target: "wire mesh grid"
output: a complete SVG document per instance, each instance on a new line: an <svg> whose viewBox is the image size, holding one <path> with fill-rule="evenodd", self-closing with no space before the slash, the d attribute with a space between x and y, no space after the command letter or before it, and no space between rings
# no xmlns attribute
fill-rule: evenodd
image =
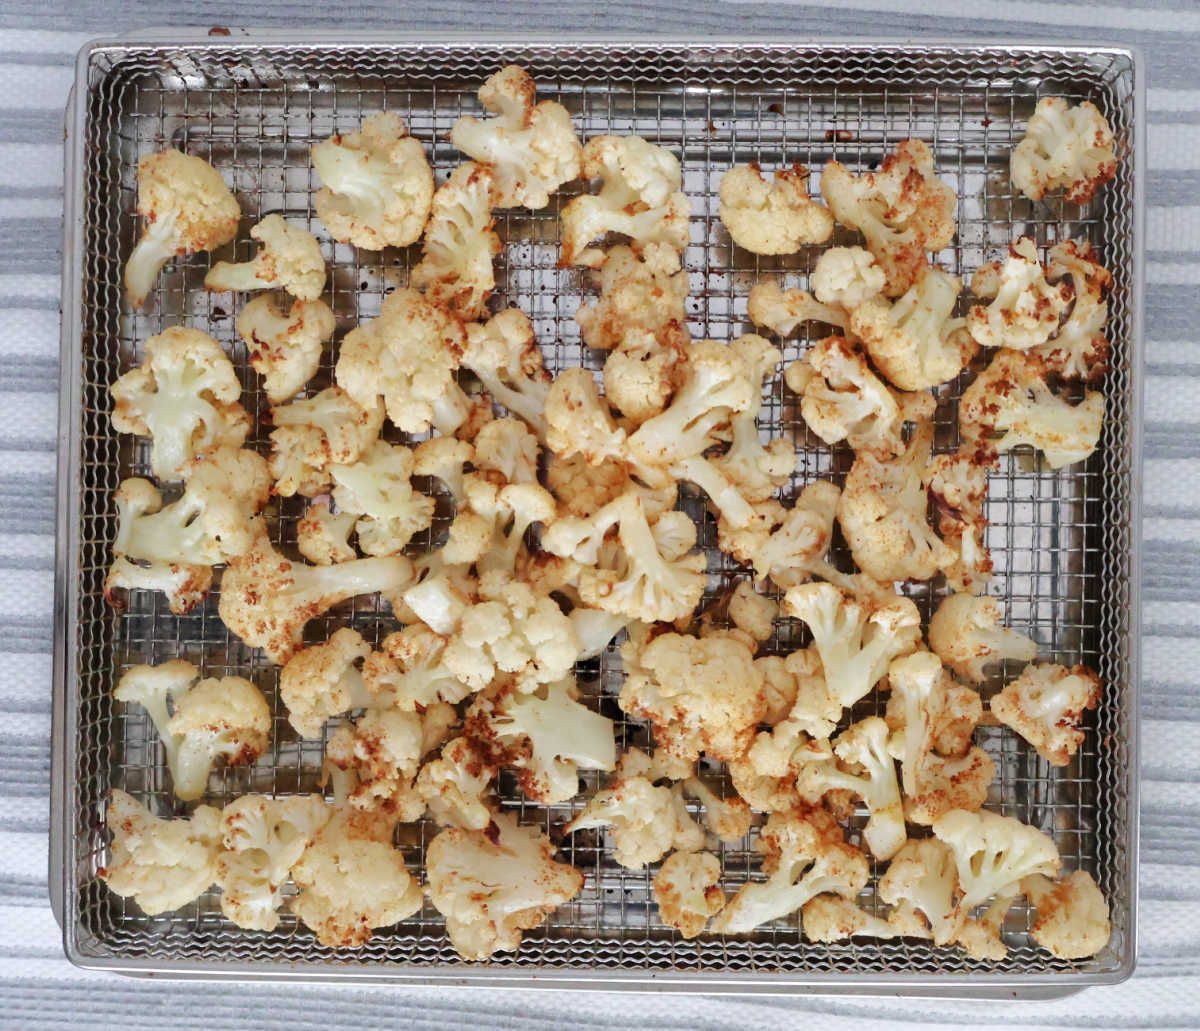
<svg viewBox="0 0 1200 1031"><path fill-rule="evenodd" d="M129 665L187 657L207 675L243 675L258 683L274 708L273 747L256 765L215 771L205 801L218 806L246 792L318 792L324 743L298 740L277 697L278 670L226 631L217 617L217 592L188 616L173 616L160 595L131 591L123 612L107 608L101 591L116 525L111 493L126 475L149 475L147 442L115 434L108 420L110 383L139 360L147 338L173 324L212 332L233 358L258 429L250 444L266 453L268 404L236 333L230 295L206 293L202 278L213 260L250 257L249 225L272 212L309 227L320 240L331 272L326 296L338 319L338 336L378 313L384 295L405 283L418 248L369 253L332 242L314 213L310 145L382 108L398 111L425 145L440 182L463 158L445 139L458 115L479 112L475 91L489 72L508 60L523 63L539 83L539 96L563 102L584 139L605 132L639 134L679 155L693 212L686 262L692 335L726 340L748 330L746 295L760 277L804 286L819 248L781 259L759 258L732 245L717 216L718 180L731 165L757 160L767 171L798 160L811 168L814 193L824 161L834 156L856 172L874 167L899 140L916 136L931 144L939 175L958 191L957 236L936 261L964 278L1024 233L1044 251L1058 239L1087 237L1114 273L1107 425L1098 452L1083 465L1048 473L1019 452L1005 456L988 489L989 540L997 571L989 592L1001 599L1007 623L1037 638L1044 658L1096 667L1109 688L1070 767L1055 770L1007 728L980 727L975 737L997 762L988 805L1051 833L1068 868L1091 870L1112 903L1114 940L1100 957L1076 964L1055 960L1030 942L1028 910L1014 907L1005 926L1008 959L987 967L916 941L813 944L803 940L793 919L766 926L747 938L682 940L656 918L651 870L630 872L613 863L598 830L563 838L560 830L599 783L596 774L582 774L580 797L561 806L531 807L506 775L501 778L502 804L544 828L587 878L583 892L494 966L740 975L955 975L1102 974L1119 968L1128 952L1131 921L1130 765L1131 423L1133 418L1132 157L1092 205L1030 204L1007 184L1007 157L1040 94L1095 101L1132 155L1132 66L1123 53L992 49L556 46L203 47L106 48L94 53L89 71L82 246L86 249L81 347L80 507L73 711L74 814L68 814L68 921L82 956L153 959L193 970L215 961L300 963L326 969L413 964L462 969L431 906L351 952L323 950L289 915L273 934L239 931L222 918L215 890L180 912L152 918L106 890L95 874L107 855L100 805L110 787L121 787L161 814L178 813L161 747L145 713L110 703L111 686ZM169 265L144 312L131 312L120 293L121 266L136 238L136 167L139 156L170 145L211 160L237 193L245 218L236 244ZM559 267L558 214L579 184L563 190L544 211L500 213L494 310L516 304L530 316L549 368L598 367L603 357L582 347L574 311L595 289L588 274ZM854 458L846 447L827 447L807 430L778 376L763 394L762 434L795 438L799 464L786 498L817 477L840 479ZM619 711L620 659L615 647L576 670L585 697L617 723L620 742L646 744L646 731ZM354 625L372 644L399 626L377 601L357 598L309 624L306 641L323 641L337 625ZM748 572L716 549L715 524L700 496L685 491L680 504L696 518L709 561L708 604ZM728 889L758 876L754 833L719 850ZM957 445L956 401L972 371L939 392L936 448ZM281 499L267 512L277 543L293 552L300 499ZM401 827L398 840L415 871L433 827ZM806 642L803 627L784 619L766 651L784 653ZM946 588L921 584L909 589L925 619ZM814 327L783 345L785 363L823 334ZM330 383L336 342L308 392ZM855 719L881 707L870 697L854 710ZM840 227L831 244L858 242ZM878 909L870 888L859 901Z"/></svg>

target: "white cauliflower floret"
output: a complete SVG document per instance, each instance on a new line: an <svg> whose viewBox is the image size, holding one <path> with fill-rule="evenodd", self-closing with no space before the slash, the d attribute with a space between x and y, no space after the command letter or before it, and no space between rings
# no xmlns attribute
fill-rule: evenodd
<svg viewBox="0 0 1200 1031"><path fill-rule="evenodd" d="M814 266L811 278L813 293L821 304L839 306L848 311L880 294L884 289L886 278L871 252L859 247L834 247L823 251Z"/></svg>
<svg viewBox="0 0 1200 1031"><path fill-rule="evenodd" d="M811 759L802 766L797 782L797 789L801 797L810 804L817 804L828 791L848 790L861 798L871 814L863 830L863 839L875 857L884 860L889 859L904 845L906 838L904 816L894 762L887 748L888 726L880 717L869 717L853 724L839 735L832 750L819 759Z"/></svg>
<svg viewBox="0 0 1200 1031"><path fill-rule="evenodd" d="M518 826L515 815L499 812L486 830L445 829L428 846L425 863L430 901L445 918L450 942L464 959L483 961L499 951L516 951L524 932L540 926L554 909L575 897L583 887L584 875L569 865L554 861L554 846L537 828Z"/></svg>
<svg viewBox="0 0 1200 1031"><path fill-rule="evenodd" d="M549 197L563 184L579 177L582 149L568 113L561 104L549 100L534 104L536 84L524 69L516 65L507 65L489 77L478 92L480 103L495 117L481 121L472 116L461 116L451 129L450 138L453 145L476 161L491 167L494 179L494 205L501 208L522 207L539 210L549 205Z"/></svg>
<svg viewBox="0 0 1200 1031"><path fill-rule="evenodd" d="M465 476L467 504L453 522L446 548L453 561L473 562L481 580L488 576L495 583L515 577L518 564L526 555L524 539L529 528L536 523L550 523L555 517L554 498L537 483L497 484L484 470Z"/></svg>
<svg viewBox="0 0 1200 1031"><path fill-rule="evenodd" d="M1077 870L1068 876L1053 882L1038 873L1022 880L1021 889L1038 913L1030 933L1034 940L1058 958L1072 960L1094 956L1107 945L1111 935L1108 904L1092 876L1085 871Z"/></svg>
<svg viewBox="0 0 1200 1031"><path fill-rule="evenodd" d="M1003 610L995 599L958 593L944 599L931 619L928 634L930 648L957 674L975 683L982 683L986 678L985 667L1006 660L1028 662L1037 655L1037 644L1028 637L1002 625Z"/></svg>
<svg viewBox="0 0 1200 1031"><path fill-rule="evenodd" d="M410 272L410 285L424 292L431 301L463 320L480 318L495 284L492 258L500 251L500 239L492 229L494 222L491 212L495 176L488 166L469 162L456 168L447 181L434 194L421 260Z"/></svg>
<svg viewBox="0 0 1200 1031"><path fill-rule="evenodd" d="M104 589L106 600L115 607L119 605L116 592L120 590L158 591L164 594L173 613L184 614L203 602L212 584L212 571L211 567L169 562L154 562L143 565L136 564L123 556L119 556L114 561L105 580Z"/></svg>
<svg viewBox="0 0 1200 1031"><path fill-rule="evenodd" d="M482 831L493 820L493 812L484 798L498 772L498 767L489 762L483 750L470 738L459 736L443 745L439 758L428 761L422 767L415 782L415 789L427 805L429 813L439 825Z"/></svg>
<svg viewBox="0 0 1200 1031"><path fill-rule="evenodd" d="M507 485L535 485L538 481L538 466L540 446L537 438L520 418L507 417L492 420L475 436L473 462L477 470L491 481L498 477Z"/></svg>
<svg viewBox="0 0 1200 1031"><path fill-rule="evenodd" d="M605 135L589 139L582 152L582 177L603 179L600 194L574 197L561 213L563 264L599 266L606 256L602 248L586 246L591 241L611 231L630 237L633 249L640 253L650 244L664 244L679 252L688 244L688 224L692 204L681 191L682 177L678 159L665 149L634 135Z"/></svg>
<svg viewBox="0 0 1200 1031"><path fill-rule="evenodd" d="M771 776L781 776L793 761L810 758L810 753L801 751L807 746L806 735L818 740L830 737L841 715L842 706L829 695L819 657L813 645L785 657L771 656L757 659L756 663L764 672L768 709L763 721L773 727L769 733L759 733L751 750L751 756L760 771Z"/></svg>
<svg viewBox="0 0 1200 1031"><path fill-rule="evenodd" d="M251 261L241 263L217 262L205 276L204 285L209 291L249 291L281 288L300 300L314 300L320 296L326 280L326 268L318 241L308 230L292 226L279 214L269 214L251 229L250 236L263 245Z"/></svg>
<svg viewBox="0 0 1200 1031"><path fill-rule="evenodd" d="M379 649L365 657L362 674L369 691L378 699L386 699L386 705L405 711L423 711L441 701L454 704L469 696L471 689L448 668L445 662L446 639L424 625L413 624L384 638Z"/></svg>
<svg viewBox="0 0 1200 1031"><path fill-rule="evenodd" d="M947 382L959 374L977 351L977 345L965 327L965 319L952 317L961 286L958 278L936 267L924 266L918 273L913 286L892 303L877 297L856 306L850 314L849 328L863 343L874 364L895 387L909 391L923 390Z"/></svg>
<svg viewBox="0 0 1200 1031"><path fill-rule="evenodd" d="M652 333L641 329L630 329L621 344L609 353L602 369L607 400L635 427L661 413L681 381L684 367L684 346L688 336L682 324L664 345Z"/></svg>
<svg viewBox="0 0 1200 1031"><path fill-rule="evenodd" d="M1068 379L1080 379L1093 382L1102 376L1107 366L1110 345L1104 333L1108 312L1105 296L1112 284L1112 274L1101 265L1095 252L1088 242L1067 239L1050 248L1047 275L1052 281L1070 277L1074 298L1070 313L1049 341L1031 350L1045 359L1048 368Z"/></svg>
<svg viewBox="0 0 1200 1031"><path fill-rule="evenodd" d="M218 613L224 624L251 648L262 648L271 662L285 664L300 645L306 623L348 598L379 592L398 596L411 582L414 573L410 561L400 556L359 559L330 566L309 566L290 561L276 551L264 531L247 553L230 561L223 575Z"/></svg>
<svg viewBox="0 0 1200 1031"><path fill-rule="evenodd" d="M218 861L218 883L222 889L221 906L223 914L240 928L272 932L278 926L283 887L292 870L316 834L329 818L331 810L320 795L302 795L276 799L252 793L236 799L221 811L221 827L224 849Z"/></svg>
<svg viewBox="0 0 1200 1031"><path fill-rule="evenodd" d="M927 145L918 139L901 140L894 153L885 157L879 170L854 176L835 160L828 161L821 176L821 192L838 222L863 233L866 244L887 276L884 293L891 298L907 292L926 260L925 251L937 252L949 245L955 233L956 191L933 175L933 157Z"/></svg>
<svg viewBox="0 0 1200 1031"><path fill-rule="evenodd" d="M833 218L828 209L811 199L807 191L808 169L799 163L775 171L773 184L766 183L758 164L734 166L722 176L720 187L720 218L736 244L755 254L772 255L792 254L800 250L803 245L825 242L833 232Z"/></svg>
<svg viewBox="0 0 1200 1031"><path fill-rule="evenodd" d="M762 672L754 664L751 649L735 637L712 635L701 639L667 632L644 644L631 640L621 649L627 675L618 699L622 711L651 721L657 746L681 758L695 760L702 752L715 759L730 760L747 750L766 708Z"/></svg>
<svg viewBox="0 0 1200 1031"><path fill-rule="evenodd" d="M1041 200L1047 192L1061 188L1071 203L1084 204L1091 200L1098 188L1115 176L1117 164L1112 131L1100 110L1088 100L1072 106L1062 97L1042 97L1027 124L1026 133L1013 149L1010 160L1010 177L1013 185L1033 201Z"/></svg>
<svg viewBox="0 0 1200 1031"><path fill-rule="evenodd" d="M238 203L217 170L201 158L169 149L143 156L138 163L138 194L137 211L146 221L141 235L125 266L124 282L132 308L140 308L151 291L162 268L170 258L214 249L234 239L241 213Z"/></svg>
<svg viewBox="0 0 1200 1031"><path fill-rule="evenodd" d="M1001 936L1005 920L1018 896L1018 892L1012 891L997 896L979 916L966 918L957 934L954 943L961 947L970 958L978 962L1003 960L1008 955L1008 949Z"/></svg>
<svg viewBox="0 0 1200 1031"><path fill-rule="evenodd" d="M659 918L661 922L678 930L684 939L692 939L702 933L709 919L720 911L725 903L725 895L720 885L721 869L720 862L716 856L707 852L675 852L663 864L653 880L654 896L659 908Z"/></svg>
<svg viewBox="0 0 1200 1031"><path fill-rule="evenodd" d="M721 798L697 777L688 777L681 782L683 793L702 803L704 807L703 819L705 827L721 841L729 845L740 840L749 832L752 820L752 812L748 803L736 795L728 798Z"/></svg>
<svg viewBox="0 0 1200 1031"><path fill-rule="evenodd" d="M263 377L263 388L271 404L281 404L301 390L317 371L324 344L333 338L336 319L327 304L320 300L294 300L286 310L279 307L272 295L263 295L252 300L243 308L237 319L237 331L248 347L250 365Z"/></svg>
<svg viewBox="0 0 1200 1031"><path fill-rule="evenodd" d="M840 304L823 304L806 291L798 288L783 290L776 282L761 282L753 286L748 297L747 308L748 318L756 325L782 337L790 335L802 322L813 321L830 325L843 329L848 325L848 314ZM819 268L824 255L818 261Z"/></svg>
<svg viewBox="0 0 1200 1031"><path fill-rule="evenodd" d="M878 883L879 898L893 908L888 921L907 935L918 932L917 936L930 935L936 945L945 945L953 941L960 924L955 908L955 894L957 879L954 855L948 846L936 838L911 839L894 857Z"/></svg>
<svg viewBox="0 0 1200 1031"><path fill-rule="evenodd" d="M1038 257L1036 245L1031 238L1023 236L1010 246L1009 256L1001 263L989 263L980 267L972 277L971 288L976 297L989 303L972 305L965 322L972 337L984 347L1003 347L1023 350L1043 344L1058 330L1061 317L1070 304L1073 294L1072 286L1063 280L1053 286L1046 280L1045 271Z"/></svg>
<svg viewBox="0 0 1200 1031"><path fill-rule="evenodd" d="M413 450L415 475L430 477L441 481L449 492L457 508L465 503L465 466L475 458L475 449L470 443L446 436L441 436L428 439L416 445ZM480 431L481 435L496 423L490 423ZM511 478L506 476L507 482L513 482Z"/></svg>
<svg viewBox="0 0 1200 1031"><path fill-rule="evenodd" d="M1106 404L1105 394L1088 390L1082 402L1073 404L1053 393L1045 380L1049 369L1039 355L1006 349L998 352L990 364L963 393L959 408L960 428L964 438L1001 452L1026 444L1042 451L1047 465L1054 469L1085 460L1096 449L1102 428Z"/></svg>
<svg viewBox="0 0 1200 1031"><path fill-rule="evenodd" d="M867 860L861 852L845 843L841 829L832 815L824 810L800 807L788 813L772 813L755 843L755 849L764 855L763 866L767 881L747 883L737 892L711 924L710 930L725 934L746 933L761 925L793 914L816 895L828 893L853 899L866 883L869 873Z"/></svg>
<svg viewBox="0 0 1200 1031"><path fill-rule="evenodd" d="M329 471L334 483L332 498L341 511L359 514L356 529L360 549L368 555L388 555L400 552L415 534L431 526L435 507L433 499L414 490L410 481L414 471L413 452L407 448L377 440L369 449L365 450L353 464L331 466Z"/></svg>
<svg viewBox="0 0 1200 1031"><path fill-rule="evenodd" d="M290 906L295 914L316 936L318 943L333 948L362 946L371 938L373 929L392 925L420 911L424 898L418 881L407 870L404 854L391 844L390 825L383 840L365 834L353 820L337 814L318 831L291 872L293 880L301 890Z"/></svg>
<svg viewBox="0 0 1200 1031"><path fill-rule="evenodd" d="M297 548L303 557L316 565L331 565L352 560L357 557L355 549L348 542L358 518L357 513L332 513L327 499L315 499L297 524Z"/></svg>
<svg viewBox="0 0 1200 1031"><path fill-rule="evenodd" d="M857 936L879 939L889 939L904 936L906 932L883 919L867 912L852 901L837 895L817 895L802 908L802 924L804 933L810 942L830 943L848 940Z"/></svg>
<svg viewBox="0 0 1200 1031"><path fill-rule="evenodd" d="M1084 711L1096 708L1102 691L1102 684L1097 674L1085 666L1077 665L1070 669L1057 664L1035 663L1028 666L1020 676L1006 685L990 702L991 713L1000 721L1013 729L1032 745L1041 757L1054 766L1067 766L1085 737L1081 724Z"/></svg>
<svg viewBox="0 0 1200 1031"><path fill-rule="evenodd" d="M313 498L328 489L332 483L331 466L353 463L378 438L384 416L383 408L374 397L369 399L369 407L362 407L339 387L328 387L312 397L271 408L271 420L276 427L270 434L272 449L270 471L275 480L275 493L283 497L299 494Z"/></svg>
<svg viewBox="0 0 1200 1031"><path fill-rule="evenodd" d="M116 431L152 437L150 464L154 475L167 481L180 478L192 460L219 446L241 447L251 428L251 420L238 401L242 389L232 364L217 341L202 331L173 326L147 340L142 364L121 376L110 388L114 403L111 420Z"/></svg>
<svg viewBox="0 0 1200 1031"><path fill-rule="evenodd" d="M335 632L326 643L298 650L288 661L281 671L279 679L280 698L287 707L289 723L304 738L318 738L327 719L354 709L366 707L372 700L356 661L366 659L371 650L357 631L344 626Z"/></svg>
<svg viewBox="0 0 1200 1031"><path fill-rule="evenodd" d="M612 771L617 765L613 722L579 702L574 680L569 676L555 683L546 684L529 693L522 693L511 684L503 684L490 695L478 697L467 716L467 728L477 742L484 742L496 764L515 768L523 795L540 804L554 804L572 799L579 791L578 769Z"/></svg>
<svg viewBox="0 0 1200 1031"><path fill-rule="evenodd" d="M862 354L844 337L830 336L815 343L803 358L785 368L785 382L790 389L801 395L801 413L809 429L827 443L834 444L844 440L857 452L899 453L904 448L902 434L904 423L927 418L933 414L935 402L929 394L895 394L873 373Z"/></svg>
<svg viewBox="0 0 1200 1031"><path fill-rule="evenodd" d="M546 434L545 411L551 378L546 370L529 318L519 308L509 308L484 323L472 323L467 326L467 336L462 364L476 374L494 400L526 421L543 440Z"/></svg>
<svg viewBox="0 0 1200 1031"><path fill-rule="evenodd" d="M1013 818L986 811L972 812L952 810L933 822L933 835L948 846L953 853L961 896L957 903L956 910L960 920L989 898L1014 892L1022 879L1036 874L1055 875L1060 867L1060 858L1053 841L1044 833Z"/></svg>
<svg viewBox="0 0 1200 1031"><path fill-rule="evenodd" d="M954 553L953 561L943 568L948 583L956 591L980 594L992 576L993 562L985 540L988 525L985 513L988 470L996 461L996 453L986 444L973 446L968 442L956 452L934 456L927 464L923 479L937 515L937 528L944 542Z"/></svg>
<svg viewBox="0 0 1200 1031"><path fill-rule="evenodd" d="M465 340L464 330L456 318L412 289L403 287L385 297L379 317L354 329L341 342L335 373L338 386L362 407L374 407L382 396L390 421L407 433L425 433L432 425L442 434L451 434L467 419L469 404L454 378L462 357Z"/></svg>
<svg viewBox="0 0 1200 1031"><path fill-rule="evenodd" d="M677 499L677 486L673 479L665 480L662 487L648 488L632 479L628 465L623 461L609 460L593 467L582 455L574 455L568 458L552 455L548 464L546 477L547 485L558 500L559 516L591 517L606 505L627 491L634 490L641 498L648 518L653 519L674 507Z"/></svg>
<svg viewBox="0 0 1200 1031"><path fill-rule="evenodd" d="M771 637L774 631L774 621L778 613L778 605L775 601L756 592L749 582L742 580L737 585L728 600L727 610L729 618L736 627L749 633L756 641L765 642Z"/></svg>
<svg viewBox="0 0 1200 1031"><path fill-rule="evenodd" d="M869 576L880 581L927 580L954 561L955 555L930 527L926 517L928 498L922 477L929 459L933 433L933 423L925 422L916 429L904 453L896 457L882 458L870 452L859 452L847 476L838 505L837 518L856 563Z"/></svg>
<svg viewBox="0 0 1200 1031"><path fill-rule="evenodd" d="M590 371L581 367L572 367L565 370L555 378L546 397L545 408L547 445L558 455L569 457L576 454L583 455L591 465L599 465L609 459L619 459L624 455L625 432L617 427Z"/></svg>
<svg viewBox="0 0 1200 1031"><path fill-rule="evenodd" d="M221 850L220 811L207 805L198 806L188 818L168 820L157 818L125 792L114 788L109 795L106 819L112 838L110 859L97 873L116 895L132 899L148 917L178 909L195 900L218 879L217 863Z"/></svg>
<svg viewBox="0 0 1200 1031"><path fill-rule="evenodd" d="M828 583L809 583L789 589L785 595L784 612L806 623L812 634L824 673L828 694L844 708L852 705L871 691L887 670L892 659L913 652L920 644L920 616L913 601L900 596L885 598L857 598Z"/></svg>
<svg viewBox="0 0 1200 1031"><path fill-rule="evenodd" d="M156 666L141 665L130 668L119 681L112 696L118 701L138 704L149 714L164 748L176 796L186 802L200 797L206 790L210 772L220 757L229 765L254 763L270 744L271 712L259 689L249 681L238 677L200 679L198 670L185 660L175 660Z"/></svg>
<svg viewBox="0 0 1200 1031"><path fill-rule="evenodd" d="M463 614L476 597L477 581L470 573L470 563L474 558L460 560L447 554L455 543L455 531L464 521L475 522L476 518L471 512L458 515L451 526L450 536L445 545L417 559L415 566L415 583L391 600L394 614L403 622L422 622L439 635L450 635L457 627ZM485 524L477 530L483 540L468 547L470 555L477 556L485 550L490 539L491 526Z"/></svg>
<svg viewBox="0 0 1200 1031"><path fill-rule="evenodd" d="M314 198L315 211L335 239L368 250L381 250L387 246L405 247L417 241L425 228L433 195L433 175L420 142L409 135L401 117L393 112L380 112L366 118L358 132L335 135L310 149L312 164L324 184Z"/></svg>
<svg viewBox="0 0 1200 1031"><path fill-rule="evenodd" d="M656 861L673 849L683 852L695 851L704 845L704 830L691 819L679 786L659 786L653 783L655 770L650 770L640 775L625 770L622 763L617 780L591 797L585 807L563 830L567 834L595 827L612 827L612 859L626 868L636 870Z"/></svg>
<svg viewBox="0 0 1200 1031"><path fill-rule="evenodd" d="M610 351L620 346L632 331L639 330L652 335L656 343L665 348L677 347L684 342L688 277L682 272L678 251L664 244L648 244L640 256L629 246L617 245L607 251L599 270L600 294L599 299L581 305L576 314L585 344L589 347Z"/></svg>

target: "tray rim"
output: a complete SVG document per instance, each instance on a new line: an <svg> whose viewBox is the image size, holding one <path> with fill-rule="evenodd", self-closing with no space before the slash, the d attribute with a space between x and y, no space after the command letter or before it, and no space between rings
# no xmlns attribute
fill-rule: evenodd
<svg viewBox="0 0 1200 1031"><path fill-rule="evenodd" d="M1088 986L1119 984L1131 978L1137 966L1140 851L1140 722L1144 382L1145 258L1146 64L1142 48L1122 42L1047 41L1002 37L981 42L969 37L940 36L911 38L794 36L784 39L752 34L718 38L704 35L595 33L566 40L534 34L470 31L340 31L334 35L314 31L230 26L223 35L200 27L154 27L94 37L79 49L64 119L64 196L58 420L50 803L48 880L51 909L62 931L65 957L77 968L166 980L284 981L306 983L449 985L471 988L712 993L726 995L883 995L943 998L1052 999L1070 996ZM570 47L683 47L788 49L807 46L830 51L859 49L1038 53L1109 54L1126 58L1131 67L1133 104L1130 386L1130 619L1127 715L1131 772L1126 803L1130 875L1128 950L1117 969L1103 972L939 975L902 973L806 974L671 972L644 970L377 965L221 962L85 955L65 905L73 892L73 843L67 817L75 783L78 683L74 672L76 655L81 411L78 405L82 343L82 200L88 78L94 55L112 49L126 54L171 46L193 50L271 46L289 50L373 46L390 49L472 45Z"/></svg>

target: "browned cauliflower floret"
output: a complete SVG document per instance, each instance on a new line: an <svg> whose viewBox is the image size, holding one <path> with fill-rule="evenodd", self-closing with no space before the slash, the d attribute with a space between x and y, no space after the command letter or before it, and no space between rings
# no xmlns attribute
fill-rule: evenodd
<svg viewBox="0 0 1200 1031"><path fill-rule="evenodd" d="M796 253L803 245L825 242L833 232L833 218L828 209L811 199L807 191L808 169L796 162L792 167L775 170L773 184L767 184L757 164L735 166L723 175L720 185L720 218L736 244L756 254L773 255Z"/></svg>
<svg viewBox="0 0 1200 1031"><path fill-rule="evenodd" d="M439 757L425 762L416 778L415 789L427 805L429 814L440 825L482 831L492 821L493 811L486 796L498 772L498 767L489 762L484 750L468 737L460 736L449 741L442 747Z"/></svg>
<svg viewBox="0 0 1200 1031"><path fill-rule="evenodd" d="M585 345L610 351L620 346L632 330L641 330L653 334L655 341L664 347L682 342L689 277L682 272L678 251L664 244L648 244L640 256L631 248L622 244L612 247L606 253L599 272L600 298L580 306L576 314Z"/></svg>
<svg viewBox="0 0 1200 1031"><path fill-rule="evenodd" d="M528 316L518 308L510 307L483 323L470 323L467 327L466 343L462 358L463 365L478 376L493 400L526 421L541 438L546 434L545 408L550 387L550 374L544 367L543 359Z"/></svg>
<svg viewBox="0 0 1200 1031"><path fill-rule="evenodd" d="M1020 676L1006 685L989 703L992 714L1032 744L1042 758L1054 766L1066 766L1085 738L1081 723L1085 710L1096 708L1102 691L1102 685L1097 673L1080 664L1071 669L1055 664L1035 663L1028 666Z"/></svg>
<svg viewBox="0 0 1200 1031"><path fill-rule="evenodd" d="M954 590L976 594L981 593L992 576L993 562L985 540L987 528L985 509L989 468L996 463L996 454L987 444L973 445L967 443L956 452L932 456L922 476L937 517L936 527L945 543L954 553L953 561L942 569Z"/></svg>
<svg viewBox="0 0 1200 1031"><path fill-rule="evenodd" d="M374 398L370 399L370 407L363 408L339 387L330 387L311 397L271 408L271 420L276 427L270 434L272 449L270 471L275 480L275 494L286 497L298 494L312 498L331 487L333 466L353 463L378 438L384 416L383 406Z"/></svg>
<svg viewBox="0 0 1200 1031"><path fill-rule="evenodd" d="M411 484L414 462L412 450L378 440L351 464L332 465L329 470L334 483L332 498L342 512L354 512L360 516L355 526L360 549L367 554L378 556L399 553L415 534L431 526L435 507L433 499L415 490Z"/></svg>
<svg viewBox="0 0 1200 1031"><path fill-rule="evenodd" d="M1031 930L1031 935L1036 942L1060 959L1080 959L1095 955L1107 945L1111 935L1108 904L1092 876L1085 871L1079 870L1054 882L1039 873L1021 881L1021 889L1038 912Z"/></svg>
<svg viewBox="0 0 1200 1031"><path fill-rule="evenodd" d="M289 723L303 738L319 738L326 719L369 705L371 697L356 662L364 659L372 652L358 632L348 627L341 627L326 642L299 650L288 661L279 675L279 696L287 707Z"/></svg>
<svg viewBox="0 0 1200 1031"><path fill-rule="evenodd" d="M1054 280L1070 279L1075 299L1067 317L1047 342L1033 349L1035 353L1044 358L1049 369L1068 379L1081 379L1094 383L1105 371L1111 346L1104 333L1108 312L1105 296L1112 284L1112 274L1099 263L1098 257L1088 242L1067 239L1058 243L1049 250L1048 277Z"/></svg>
<svg viewBox="0 0 1200 1031"><path fill-rule="evenodd" d="M263 376L263 387L272 405L281 404L301 390L317 371L324 344L332 339L335 329L335 318L330 308L322 300L294 300L286 311L278 306L273 296L265 295L253 299L242 309L237 321L238 332L247 345L251 366Z"/></svg>
<svg viewBox="0 0 1200 1031"><path fill-rule="evenodd" d="M359 516L355 513L332 513L327 497L314 500L297 524L297 547L303 557L317 565L332 565L336 563L349 561L357 557L355 549L348 542Z"/></svg>
<svg viewBox="0 0 1200 1031"><path fill-rule="evenodd" d="M719 912L725 903L725 895L720 885L721 867L717 856L707 852L675 852L664 863L654 878L653 889L661 922L677 929L684 939L694 938L702 932L710 917Z"/></svg>
<svg viewBox="0 0 1200 1031"><path fill-rule="evenodd" d="M1100 110L1088 100L1072 106L1062 97L1042 97L1027 124L1026 133L1011 152L1010 173L1013 185L1032 200L1041 200L1047 192L1063 187L1067 200L1077 204L1084 204L1091 200L1097 189L1115 176L1117 164L1112 131Z"/></svg>
<svg viewBox="0 0 1200 1031"><path fill-rule="evenodd" d="M959 593L950 595L942 601L930 621L928 635L930 649L958 675L975 683L981 683L986 679L985 666L1007 660L1028 662L1037 655L1037 644L1024 635L1002 625L1002 609L995 599Z"/></svg>
<svg viewBox="0 0 1200 1031"><path fill-rule="evenodd" d="M312 301L321 295L326 279L325 263L318 241L308 230L291 225L279 214L269 214L251 229L250 235L262 245L254 259L243 263L217 262L206 275L204 285L209 291L243 291L283 289L297 299Z"/></svg>
<svg viewBox="0 0 1200 1031"><path fill-rule="evenodd" d="M789 336L801 323L809 321L822 323L844 329L848 326L848 314L845 308L838 304L826 304L819 301L808 292L798 288L783 290L776 282L761 282L753 286L748 297L747 316L755 325L781 337ZM819 266L827 255L839 249L835 248L826 252L818 262Z"/></svg>
<svg viewBox="0 0 1200 1031"><path fill-rule="evenodd" d="M984 347L1002 347L1024 350L1044 344L1058 329L1061 317L1070 305L1073 295L1072 285L1063 279L1053 286L1046 280L1046 271L1039 259L1035 243L1031 238L1023 236L1010 246L1009 256L1003 261L985 264L976 271L971 282L972 293L988 303L973 305L968 314L966 325L972 337Z"/></svg>

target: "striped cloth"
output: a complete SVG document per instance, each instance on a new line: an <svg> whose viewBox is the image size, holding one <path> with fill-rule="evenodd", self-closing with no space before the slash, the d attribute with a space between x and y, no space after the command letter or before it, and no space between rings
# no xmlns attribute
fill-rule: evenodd
<svg viewBox="0 0 1200 1031"><path fill-rule="evenodd" d="M450 0L418 7L409 0L367 0L348 7L305 0L262 0L252 8L232 0L72 0L5 0L0 9L0 700L0 1026L6 1027L253 1028L297 1027L546 1027L759 1028L804 1021L809 1028L883 1028L906 1022L979 1027L1200 1027L1200 886L1190 879L1200 862L1200 703L1192 700L1200 658L1200 346L1195 334L1200 273L1200 10L1180 0L1071 0L997 3L993 0L924 0L917 15L893 15L893 0L819 0L815 3L609 0L605 3ZM524 26L561 38L597 33L758 34L775 39L862 34L897 40L923 34L1046 40L1115 39L1144 47L1151 80L1149 115L1145 640L1141 962L1132 982L1051 1003L965 1003L846 998L756 999L436 990L277 986L166 985L81 973L67 964L46 898L53 536L63 111L76 50L88 36L119 28L167 24L226 25L249 21L262 25L445 30Z"/></svg>

